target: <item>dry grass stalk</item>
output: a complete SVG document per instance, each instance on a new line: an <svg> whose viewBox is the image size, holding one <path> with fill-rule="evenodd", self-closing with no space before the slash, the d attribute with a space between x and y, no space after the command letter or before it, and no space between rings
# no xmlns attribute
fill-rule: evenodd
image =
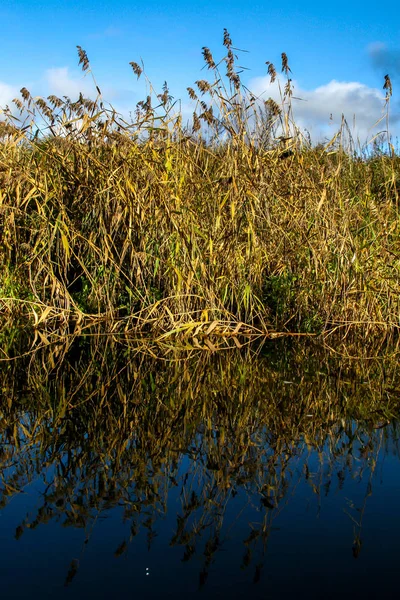
<svg viewBox="0 0 400 600"><path fill-rule="evenodd" d="M41 325L63 312L66 321L106 319L160 335L191 323L233 320L268 333L273 329L284 331L327 332L338 326L345 333L353 327L367 335L378 330L392 336L400 326L399 158L375 143L375 150L366 157L354 151L346 121L326 146L311 146L299 133L293 118L291 73L286 54L282 54L282 69L286 78L281 102L257 99L242 83L230 35L224 30L225 59L217 63L207 47L202 52L212 79L195 82L202 100L190 86L187 91L195 107L192 123L185 127L176 111L166 83L159 95L150 87L150 94L137 105L136 120L129 123L104 103L96 83L97 97L34 99L25 87L14 103L21 114L18 122L7 108L3 111L7 121L0 123L0 291L2 314L22 315ZM87 73L91 70L86 52L78 46L79 63ZM148 78L139 64L130 62L134 74ZM273 63L267 62L271 83L278 77ZM392 88L389 76L384 80L388 103ZM219 71L220 64L226 65L226 76Z"/></svg>

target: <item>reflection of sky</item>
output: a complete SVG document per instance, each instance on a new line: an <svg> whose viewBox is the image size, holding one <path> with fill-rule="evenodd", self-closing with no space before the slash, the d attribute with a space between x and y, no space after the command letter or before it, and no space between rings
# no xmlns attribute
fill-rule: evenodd
<svg viewBox="0 0 400 600"><path fill-rule="evenodd" d="M43 493L54 472L46 471L46 482L38 478L28 486L23 494L16 494L0 513L0 576L3 598L41 597L107 598L111 596L145 598L184 597L198 592L199 575L204 569L204 551L219 515L224 518L219 536L220 544L211 561L203 590L207 598L228 597L290 597L305 592L308 598L369 597L386 597L395 584L400 530L399 504L400 494L400 466L395 439L384 440L387 430L374 432L375 447L365 453L365 440L354 443L352 457L339 444L335 449L339 456L333 460L327 445L319 453L307 450L292 458L286 471L288 486L276 509L270 510L262 505L254 481L232 488L227 494L221 508L210 500L206 507L215 518L206 517L206 527L196 545L196 552L187 562L183 562L184 546L169 545L176 531L177 515L183 515L183 505L193 491L199 496L204 485L214 490L213 471L206 471L188 457L182 457L176 479L179 485L169 488L167 512L156 517L153 527L156 534L148 551L148 530L141 525L138 535L128 544L127 551L116 557L115 552L129 537L131 521L123 522L123 507L119 506L94 517L85 530L62 526L63 517L24 531L19 540L14 539L16 529L26 517L31 523L43 501ZM252 530L260 529L263 523L268 524L269 532L264 546L261 540L244 543ZM62 587L72 559L79 560L79 570L70 587ZM361 538L361 551L356 561L352 549L357 535ZM189 524L200 523L202 508L193 511ZM152 516L152 507L142 506L141 522ZM256 567L263 564L258 585L253 583ZM262 488L262 493L274 502L273 493ZM186 477L184 492L181 484Z"/></svg>

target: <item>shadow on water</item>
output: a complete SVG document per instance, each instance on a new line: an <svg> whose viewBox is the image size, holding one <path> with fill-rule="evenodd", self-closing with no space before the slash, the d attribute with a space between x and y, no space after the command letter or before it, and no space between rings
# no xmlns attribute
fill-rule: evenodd
<svg viewBox="0 0 400 600"><path fill-rule="evenodd" d="M206 594L208 598L225 597L278 598L294 597L322 598L391 596L397 585L400 479L398 417L400 393L399 377L396 360L354 360L338 358L310 341L276 340L255 356L251 351L201 354L191 358L170 354L167 360L155 359L140 349L117 344L107 337L87 338L49 345L19 359L0 364L0 512L1 588L5 598L40 597L108 598L112 594L118 597L153 598Z"/></svg>

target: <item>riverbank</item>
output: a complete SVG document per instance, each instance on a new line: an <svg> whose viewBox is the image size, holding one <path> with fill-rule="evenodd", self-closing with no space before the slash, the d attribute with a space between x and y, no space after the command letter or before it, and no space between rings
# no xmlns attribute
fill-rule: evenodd
<svg viewBox="0 0 400 600"><path fill-rule="evenodd" d="M346 123L330 142L316 147L305 141L291 117L290 78L280 105L255 99L241 84L233 63L228 62L227 85L223 84L212 58L205 52L205 59L216 82L197 81L197 89L187 88L196 109L191 126L184 126L167 90L138 104L135 122L128 124L111 110L105 109L100 92L97 100L34 99L24 87L19 108L37 124L26 129L1 123L0 168L0 310L3 320L23 319L35 326L56 328L67 323L81 324L101 320L146 333L178 333L203 324L206 329L228 323L231 332L241 323L258 331L318 333L356 328L363 337L375 332L396 333L400 323L400 245L399 196L400 158L376 146L368 155L353 150ZM80 48L80 62L89 69L86 53ZM137 76L141 67L131 63Z"/></svg>

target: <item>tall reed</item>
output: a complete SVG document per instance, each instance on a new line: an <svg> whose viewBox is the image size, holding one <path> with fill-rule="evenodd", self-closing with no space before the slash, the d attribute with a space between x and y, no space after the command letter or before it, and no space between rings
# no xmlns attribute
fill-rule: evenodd
<svg viewBox="0 0 400 600"><path fill-rule="evenodd" d="M20 120L7 108L0 126L0 312L6 317L23 316L36 326L54 328L66 323L82 323L101 318L114 326L154 332L178 332L199 323L243 323L266 332L271 330L321 332L358 327L364 336L374 331L395 332L399 326L399 187L400 159L393 151L376 150L366 158L352 148L345 120L334 138L325 145L313 145L300 133L293 117L291 75L287 54L282 53L281 103L256 97L242 84L236 53L226 29L223 40L226 55L217 62L208 48L202 48L208 76L187 89L194 108L192 121L185 125L166 83L158 95L150 85L148 96L137 105L133 121L128 122L105 103L96 81L97 98L34 98L25 87L14 101ZM86 52L78 46L79 61L85 73L92 73ZM147 77L139 63L129 63L136 77ZM274 64L267 62L267 70L272 82L278 77ZM387 104L393 89L386 87Z"/></svg>

